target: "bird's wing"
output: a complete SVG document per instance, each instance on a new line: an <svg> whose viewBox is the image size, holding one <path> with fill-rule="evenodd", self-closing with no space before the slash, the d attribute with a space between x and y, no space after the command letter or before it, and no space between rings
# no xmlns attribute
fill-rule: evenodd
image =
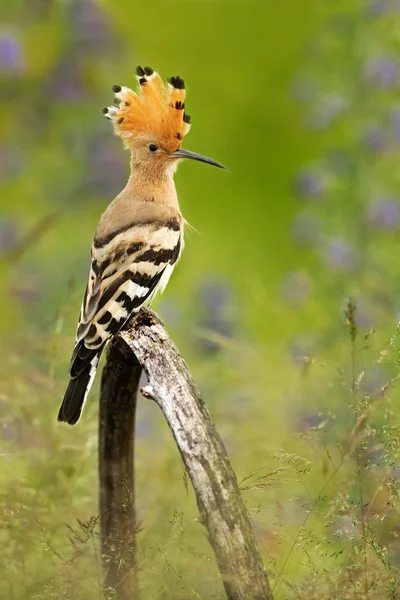
<svg viewBox="0 0 400 600"><path fill-rule="evenodd" d="M182 247L182 235L181 224L175 219L161 223L156 222L137 224L102 239L95 239L92 248L92 259L88 283L84 296L77 331L76 342L71 361L70 369L71 377L76 377L86 368L97 352L108 341L111 336L118 332L133 312L137 311L145 302L150 300L157 291L164 288L180 255Z"/></svg>

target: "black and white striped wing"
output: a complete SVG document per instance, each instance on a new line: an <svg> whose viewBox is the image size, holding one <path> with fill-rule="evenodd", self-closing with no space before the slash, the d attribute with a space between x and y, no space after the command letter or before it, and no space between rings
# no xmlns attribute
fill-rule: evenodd
<svg viewBox="0 0 400 600"><path fill-rule="evenodd" d="M87 367L109 339L120 330L130 316L153 297L156 292L164 289L180 255L182 247L182 235L180 227L174 223L173 228L169 223L162 225L156 223L134 228L132 231L115 236L104 244L102 240L95 241L92 250L92 261L88 284L83 301L77 333L77 337L70 368L71 377L76 377Z"/></svg>

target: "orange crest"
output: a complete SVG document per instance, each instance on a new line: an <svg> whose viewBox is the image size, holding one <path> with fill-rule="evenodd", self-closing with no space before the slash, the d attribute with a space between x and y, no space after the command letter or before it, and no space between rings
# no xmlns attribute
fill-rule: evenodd
<svg viewBox="0 0 400 600"><path fill-rule="evenodd" d="M185 90L184 81L179 76L171 77L167 85L164 84L160 76L149 67L143 67L138 66L136 70L139 82L139 89L138 93L126 87L112 86L119 106L113 106L103 109L103 114L113 122L115 134L124 139L127 144L139 134L146 133L153 135L168 152L175 152L181 145L182 139L188 132L190 128L190 117L184 111Z"/></svg>

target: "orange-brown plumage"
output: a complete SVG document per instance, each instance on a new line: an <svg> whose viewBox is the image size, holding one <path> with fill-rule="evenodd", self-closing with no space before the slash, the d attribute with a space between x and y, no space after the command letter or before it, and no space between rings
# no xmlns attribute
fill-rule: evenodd
<svg viewBox="0 0 400 600"><path fill-rule="evenodd" d="M185 90L183 81L179 76L171 78L169 83L165 86L160 76L149 67L137 67L137 74L139 81L139 88L138 93L127 87L114 86L113 90L119 103L119 107L111 106L104 110L106 116L113 121L115 134L123 138L127 145L131 147L136 137L144 133L153 135L167 152L175 152L181 145L183 137L187 134L190 128L190 119L184 110Z"/></svg>

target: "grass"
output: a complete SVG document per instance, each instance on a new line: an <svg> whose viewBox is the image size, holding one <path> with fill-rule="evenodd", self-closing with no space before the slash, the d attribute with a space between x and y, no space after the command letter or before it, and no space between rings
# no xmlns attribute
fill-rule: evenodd
<svg viewBox="0 0 400 600"><path fill-rule="evenodd" d="M230 452L262 553L267 563L275 598L356 598L365 599L396 598L399 588L397 526L400 487L396 474L400 445L400 429L391 403L398 377L397 373L372 391L366 392L366 373L370 367L364 355L392 368L398 357L397 332L380 348L373 334L362 336L356 323L357 306L352 300L346 305L340 342L344 360L338 364L321 364L312 358L307 373L298 380L310 407L322 392L333 412L308 414L306 423L292 432L278 453L265 437L265 421L253 420L252 410L261 399L251 394L241 426L252 426L252 436L263 438L266 451L242 443L240 427L220 420L228 405L212 411ZM1 541L0 592L6 598L101 598L96 459L96 408L93 398L78 429L61 428L55 421L55 396L61 396L62 383L50 375L59 368L57 359L50 370L39 367L25 368L21 378L20 344L14 339L15 351L3 365L5 381L9 382L2 399L4 416L2 446ZM173 441L155 406L140 400L136 465L137 499L140 527L138 535L140 583L146 598L176 598L225 598L214 558L197 517L196 503ZM48 344L48 339L31 342L30 352L40 353ZM220 368L232 363L230 347L220 359ZM242 352L243 369L246 373L246 359L253 361L253 353ZM58 320L53 336L63 339ZM264 463L257 466L257 454L264 454ZM275 397L284 402L282 391L275 390ZM25 402L15 402L16 394ZM284 409L280 419L287 420Z"/></svg>
<svg viewBox="0 0 400 600"><path fill-rule="evenodd" d="M221 1L170 5L156 0L145 8L152 35L139 19L126 17L135 7L127 0L86 4L57 2L33 11L34 2L20 2L7 6L7 31L0 33L0 66L4 70L4 39L15 49L4 76L14 91L1 99L2 215L0 221L0 329L3 349L0 365L0 597L12 600L63 598L95 600L101 597L97 484L97 381L78 428L57 425L56 414L63 393L81 295L87 274L88 246L98 216L126 181L126 157L96 113L109 99L109 85L130 80L134 65L141 61L159 66L163 75L180 71L187 77L189 112L195 116L190 147L227 163L228 174L182 169L177 178L185 216L203 234L189 233L183 259L164 299L156 304L200 387L236 471L277 600L396 600L399 596L400 425L398 412L399 332L398 234L400 226L398 166L400 156L398 91L399 14L394 2L345 0L322 7L318 0L289 0L286 4L249 2L249 8ZM195 499L170 433L156 406L141 397L138 408L136 470L140 586L145 600L221 599L225 598L216 563L198 515ZM171 32L180 31L179 43L171 43ZM219 63L210 69L210 55Z"/></svg>

